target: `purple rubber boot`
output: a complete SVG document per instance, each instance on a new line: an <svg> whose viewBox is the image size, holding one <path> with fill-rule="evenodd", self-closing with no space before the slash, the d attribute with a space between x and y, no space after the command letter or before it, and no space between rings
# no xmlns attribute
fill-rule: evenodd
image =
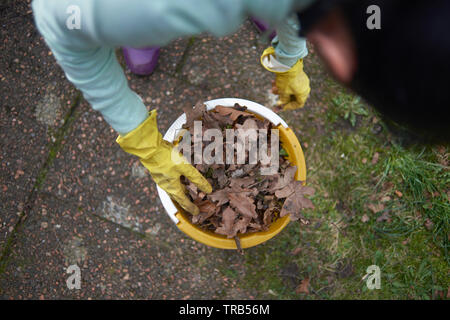
<svg viewBox="0 0 450 320"><path fill-rule="evenodd" d="M265 22L261 20L251 17L250 19L261 33L262 33L266 32L269 28L269 25ZM270 35L269 37L271 41L276 35L276 31L273 31Z"/></svg>
<svg viewBox="0 0 450 320"><path fill-rule="evenodd" d="M159 47L136 48L126 47L122 48L126 63L131 72L135 74L142 75L148 75L152 73L156 66L159 57L160 51Z"/></svg>

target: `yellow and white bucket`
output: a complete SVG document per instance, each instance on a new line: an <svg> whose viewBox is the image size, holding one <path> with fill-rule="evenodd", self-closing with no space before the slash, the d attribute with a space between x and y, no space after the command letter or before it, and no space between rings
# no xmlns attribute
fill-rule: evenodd
<svg viewBox="0 0 450 320"><path fill-rule="evenodd" d="M232 107L237 103L242 106L246 106L248 110L256 115L271 121L274 126L279 130L279 136L282 147L289 153L287 158L291 164L297 166L297 171L295 177L296 180L306 181L306 167L304 155L299 141L292 130L288 126L285 121L270 109L262 105L245 99L229 98L223 98L208 101L204 103L209 111L219 105L227 107ZM200 227L191 223L189 218L190 214L187 213L172 201L168 194L162 188L157 187L158 192L161 202L170 218L180 230L195 240L209 246L224 249L237 249L235 240L212 232L201 229ZM290 221L289 216L284 216L273 222L267 231L263 231L245 234L239 236L241 247L246 248L252 247L262 243L272 238L280 232ZM165 141L173 142L177 133L186 121L186 115L182 114L170 127L164 136Z"/></svg>

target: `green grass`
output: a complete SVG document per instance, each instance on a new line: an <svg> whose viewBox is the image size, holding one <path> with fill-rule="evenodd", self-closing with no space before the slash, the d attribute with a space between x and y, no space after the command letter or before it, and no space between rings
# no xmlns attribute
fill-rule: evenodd
<svg viewBox="0 0 450 320"><path fill-rule="evenodd" d="M305 150L308 173L308 184L317 190L312 200L317 208L305 212L309 224L292 223L279 235L267 243L247 250L245 257L246 274L241 280L246 286L257 290L259 298L282 299L445 299L450 285L449 237L450 207L448 197L450 176L447 164L448 147L405 147L395 141L376 114L355 96L333 84L318 103L326 112L317 107L303 115L300 110L289 125L303 134L299 137L303 145L307 142L308 146ZM367 267L374 264L381 268L381 290L369 290L363 280ZM305 277L310 279L310 294L296 293L296 288ZM294 248L302 248L299 253L292 255Z"/></svg>
<svg viewBox="0 0 450 320"><path fill-rule="evenodd" d="M360 97L347 94L342 94L337 96L332 99L334 107L336 112L330 112L329 115L334 116L339 115L350 122L353 127L355 126L356 122L357 116L367 116L368 112L361 102Z"/></svg>

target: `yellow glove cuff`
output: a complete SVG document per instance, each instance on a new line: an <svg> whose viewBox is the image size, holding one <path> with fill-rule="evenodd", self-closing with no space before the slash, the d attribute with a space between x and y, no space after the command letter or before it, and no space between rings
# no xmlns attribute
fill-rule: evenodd
<svg viewBox="0 0 450 320"><path fill-rule="evenodd" d="M149 117L143 122L135 129L131 131L124 136L119 135L116 141L120 146L126 152L137 156L142 159L149 159L153 154L162 141L162 136L159 132L157 126L157 114L156 110L152 110L149 114Z"/></svg>
<svg viewBox="0 0 450 320"><path fill-rule="evenodd" d="M269 68L263 61L266 58L270 59L270 56L275 56L275 48L273 47L269 47L264 50L264 51L260 58L260 62L263 67L267 70L271 72L276 74L291 75L295 76L295 75L303 70L303 59L299 59L296 64L295 64L287 71L280 72Z"/></svg>

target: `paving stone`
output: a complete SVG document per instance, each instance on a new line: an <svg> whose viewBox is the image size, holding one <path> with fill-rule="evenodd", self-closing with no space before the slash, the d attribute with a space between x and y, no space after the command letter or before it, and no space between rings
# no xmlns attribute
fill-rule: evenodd
<svg viewBox="0 0 450 320"><path fill-rule="evenodd" d="M46 159L48 151L47 142L44 129L28 118L23 116L17 112L7 112L1 109L0 114L0 148L0 206L1 210L0 219L0 252L5 242L18 221L20 212L24 209L29 195L32 190L39 172L39 169Z"/></svg>
<svg viewBox="0 0 450 320"><path fill-rule="evenodd" d="M64 123L64 119L72 104L76 91L67 80L34 26L28 1L6 2L0 13L2 23L0 49L2 53L0 57L0 90L2 97L0 113L0 157L1 162L0 177L1 192L0 197L2 213L0 217L0 253L6 240L18 220L18 212L22 211L28 197L35 183L40 170L46 159L55 134Z"/></svg>
<svg viewBox="0 0 450 320"><path fill-rule="evenodd" d="M231 97L249 99L270 107L272 102L270 97L271 85L274 75L263 68L259 63L260 56L265 48L269 46L269 42L264 40L250 21L246 21L236 33L222 38L216 38L207 35L197 38L188 53L181 73L189 82L205 89L208 93L208 99Z"/></svg>
<svg viewBox="0 0 450 320"><path fill-rule="evenodd" d="M4 23L0 32L0 49L2 53L0 57L0 92L2 92L2 109L19 113L30 118L51 131L62 126L65 114L70 109L75 92L74 88L69 82L35 27L29 1L22 1L7 4L1 13Z"/></svg>
<svg viewBox="0 0 450 320"><path fill-rule="evenodd" d="M160 231L153 234L147 233L145 237L105 220L98 218L94 212L79 206L79 203L57 199L54 195L40 194L30 216L21 228L19 236L12 249L15 254L11 256L6 272L0 276L1 297L7 299L11 298L22 299L151 299L200 299L235 298L241 295L251 296L233 280L223 276L219 270L220 266L226 265L240 257L235 253L202 246L184 236L171 225L162 227ZM74 265L79 268L81 275L80 289L69 289L67 282L74 272L67 273L68 268Z"/></svg>
<svg viewBox="0 0 450 320"><path fill-rule="evenodd" d="M176 73L178 67L181 65L183 56L190 40L187 38L180 38L182 39L177 39L169 43L168 45L161 47L160 52L160 56L158 60L158 63L155 69L155 72L159 72L168 74L172 74Z"/></svg>

